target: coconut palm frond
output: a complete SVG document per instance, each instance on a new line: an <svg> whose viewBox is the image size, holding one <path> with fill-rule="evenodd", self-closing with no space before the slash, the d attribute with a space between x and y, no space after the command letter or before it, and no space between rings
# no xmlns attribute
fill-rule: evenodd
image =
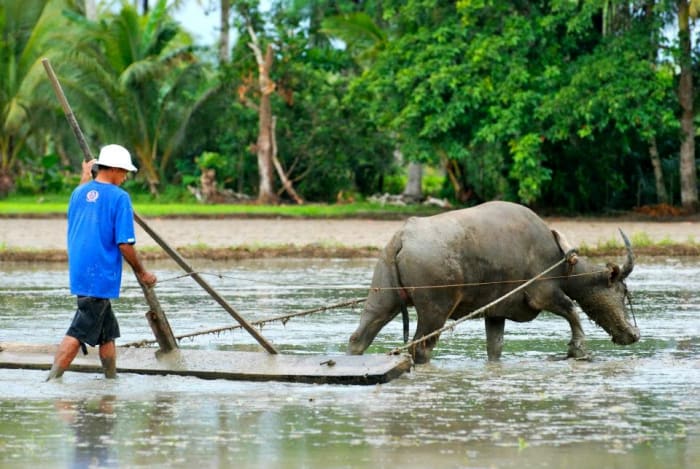
<svg viewBox="0 0 700 469"><path fill-rule="evenodd" d="M0 135L0 173L7 175L11 172L20 149L26 146L28 139L39 129L30 125L39 109L45 109L56 103L55 99L42 89L42 79L45 83L45 76L40 64L40 59L45 56L57 57L61 54L53 45L51 39L54 35L54 31L65 27L67 20L60 12L64 9L70 9L69 3L63 0L45 1L29 0L24 2L14 1L5 1L0 4L0 51L0 121L2 128Z"/></svg>
<svg viewBox="0 0 700 469"><path fill-rule="evenodd" d="M164 25L155 35L152 41L145 49L145 55L161 55L166 48L171 45L172 41L180 32L180 27L175 23L171 22Z"/></svg>
<svg viewBox="0 0 700 469"><path fill-rule="evenodd" d="M167 70L162 63L152 58L147 58L147 59L134 62L128 65L126 69L120 74L119 81L123 87L138 87L150 81L159 79L167 73Z"/></svg>
<svg viewBox="0 0 700 469"><path fill-rule="evenodd" d="M155 39L167 20L167 4L166 0L158 0L156 4L146 17L146 23L142 30L140 50L145 52L151 50Z"/></svg>
<svg viewBox="0 0 700 469"><path fill-rule="evenodd" d="M372 20L370 16L363 12L356 12L356 13L333 16L325 19L322 23L322 31L328 35L337 37L347 43L353 43L359 41L368 42L374 44L384 44L387 40L387 34Z"/></svg>
<svg viewBox="0 0 700 469"><path fill-rule="evenodd" d="M366 65L374 60L381 50L385 48L389 40L387 34L365 13L360 12L356 13L334 16L325 19L322 24L322 31L330 36L339 38L344 41L358 63Z"/></svg>
<svg viewBox="0 0 700 469"><path fill-rule="evenodd" d="M105 30L101 35L101 41L104 54L108 62L114 70L120 73L125 69L133 62L143 56L141 49L141 37L140 18L136 11L128 5L123 8L119 14L107 19L105 26Z"/></svg>

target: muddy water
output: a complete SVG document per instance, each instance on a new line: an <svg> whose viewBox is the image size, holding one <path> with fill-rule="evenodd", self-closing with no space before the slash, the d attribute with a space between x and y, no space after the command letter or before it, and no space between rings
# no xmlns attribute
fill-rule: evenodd
<svg viewBox="0 0 700 469"><path fill-rule="evenodd" d="M555 360L565 354L569 331L566 322L547 313L529 324L507 323L504 356L500 364L486 364L482 322L467 322L441 338L433 361L388 384L370 387L239 382L123 374L114 382L95 375L69 372L60 380L44 384L45 371L0 370L0 467L239 467L302 468L547 467L699 467L700 455L700 260L641 260L629 280L642 337L641 343L626 348L613 345L604 332L588 321L583 321L594 362ZM362 297L371 278L373 260L268 260L196 266L210 282L248 321ZM60 340L72 316L75 301L67 292L67 274L62 265L0 265L0 341L54 343ZM261 332L284 353L343 353L347 339L356 326L360 308L345 308L265 327ZM165 262L154 269L162 281L156 290L176 334L231 324L232 319L189 278L175 279L181 272ZM122 327L122 343L152 337L143 315L147 309L136 283L126 275L123 297L114 304ZM255 341L240 330L183 341L182 347L259 351ZM382 331L369 351L382 352L400 344L401 326L397 319Z"/></svg>

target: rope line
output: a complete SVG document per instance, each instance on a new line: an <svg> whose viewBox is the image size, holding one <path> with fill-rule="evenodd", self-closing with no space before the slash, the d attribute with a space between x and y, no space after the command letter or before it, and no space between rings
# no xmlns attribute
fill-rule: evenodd
<svg viewBox="0 0 700 469"><path fill-rule="evenodd" d="M415 286L393 287L371 287L370 290L375 292L387 290L406 290L429 289L447 288L468 287L474 287L492 285L510 284L527 282L531 282L533 279L528 280L509 280L485 282L462 283L452 284L435 285ZM608 271L604 270L598 270L590 272L576 274L542 277L537 276L536 281L541 281L565 278L579 277L600 274Z"/></svg>
<svg viewBox="0 0 700 469"><path fill-rule="evenodd" d="M195 275L205 275L214 276L220 279L232 279L238 281L244 281L259 284L264 283L257 279L236 276L224 275L216 272L194 271L195 272L185 273L176 276L158 280L157 284L162 284L178 280ZM283 287L292 288L296 290L316 290L320 289L329 290L337 290L360 289L367 288L363 285L342 285L336 286L318 285L320 286L309 285L297 286L286 283L266 281L265 280L264 285L278 286ZM135 288L140 288L140 286L138 285L124 287L124 289ZM250 289L254 287L245 287L243 288Z"/></svg>
<svg viewBox="0 0 700 469"><path fill-rule="evenodd" d="M369 287L369 291L378 292L383 291L406 290L433 289L446 288L471 287L512 284L527 282L529 280L521 279L514 280L506 280L483 282L473 282L435 285L404 286L396 287ZM346 285L331 286L325 285L294 285L265 281L265 285L283 286L297 290L316 290L320 289L329 290L336 290L359 289L365 288L364 286ZM249 279L238 277L224 275L213 272L192 272L164 279L165 280L158 280L158 284L178 280L182 278L189 277L195 274L216 276L220 278L228 278L238 280L260 283L257 279ZM596 271L565 275L548 276L537 278L537 281L541 281L588 276L595 275L607 272L604 268ZM137 286L130 288L141 288Z"/></svg>
<svg viewBox="0 0 700 469"><path fill-rule="evenodd" d="M260 327L266 324L279 321L284 325L292 318L296 317L300 317L320 312L324 312L331 309L342 307L355 305L366 301L365 297L338 303L302 311L250 322L251 325ZM179 341L186 338L191 338L202 335L219 333L242 328L240 324L230 326L227 326L199 331L175 336L175 339ZM152 339L141 340L141 341L132 342L122 345L125 347L141 347L158 342Z"/></svg>
<svg viewBox="0 0 700 469"><path fill-rule="evenodd" d="M565 262L569 261L571 255L575 255L575 250L571 249L561 260L521 285L517 287L491 302L479 308L471 313L456 320L452 323L419 338L387 352L388 355L393 355L401 353L401 351L406 350L414 346L440 334L445 331L454 329L460 323L473 318L483 315L486 310L533 283Z"/></svg>

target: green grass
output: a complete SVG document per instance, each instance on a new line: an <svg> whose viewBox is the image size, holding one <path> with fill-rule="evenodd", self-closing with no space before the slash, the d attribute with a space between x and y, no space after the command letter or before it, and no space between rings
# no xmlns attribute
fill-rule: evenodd
<svg viewBox="0 0 700 469"><path fill-rule="evenodd" d="M685 243L680 243L668 237L668 236L656 241L652 239L646 232L637 232L631 236L630 241L634 249L653 247L671 247L683 244L693 246L697 244L695 238L691 236ZM608 250L621 249L625 246L623 243L615 238L612 238L608 240L599 242L594 248Z"/></svg>
<svg viewBox="0 0 700 469"><path fill-rule="evenodd" d="M0 215L40 215L65 214L67 206L68 196L61 196L53 195L49 197L29 197L25 196L21 197L4 199L0 200Z"/></svg>
<svg viewBox="0 0 700 469"><path fill-rule="evenodd" d="M207 217L230 216L270 217L323 218L357 218L361 217L380 218L402 218L415 215L424 216L442 212L439 208L419 205L405 206L395 206L366 203L338 204L271 205L243 204L202 204L195 202L159 202L143 196L136 196L134 200L134 207L137 213L146 217L180 216L185 217L195 216ZM45 196L14 196L0 201L0 216L60 216L65 215L69 196L52 194Z"/></svg>
<svg viewBox="0 0 700 469"><path fill-rule="evenodd" d="M637 246L642 247L650 246L655 244L654 242L647 233L639 232L641 233L633 233L632 235L631 242L633 246Z"/></svg>
<svg viewBox="0 0 700 469"><path fill-rule="evenodd" d="M647 233L642 232L631 235L630 239L634 253L653 256L698 256L700 247L695 238L691 236L684 242L679 242L666 237L659 240L653 240ZM615 238L599 241L594 245L588 245L582 242L577 251L584 256L606 256L614 252L622 252L624 249L624 244Z"/></svg>

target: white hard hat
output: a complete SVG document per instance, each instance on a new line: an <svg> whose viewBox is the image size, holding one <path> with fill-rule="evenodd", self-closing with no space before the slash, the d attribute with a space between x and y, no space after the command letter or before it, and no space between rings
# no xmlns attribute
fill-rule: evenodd
<svg viewBox="0 0 700 469"><path fill-rule="evenodd" d="M98 159L96 163L100 166L119 168L134 172L138 169L132 164L130 152L125 148L116 144L110 144L101 148Z"/></svg>

